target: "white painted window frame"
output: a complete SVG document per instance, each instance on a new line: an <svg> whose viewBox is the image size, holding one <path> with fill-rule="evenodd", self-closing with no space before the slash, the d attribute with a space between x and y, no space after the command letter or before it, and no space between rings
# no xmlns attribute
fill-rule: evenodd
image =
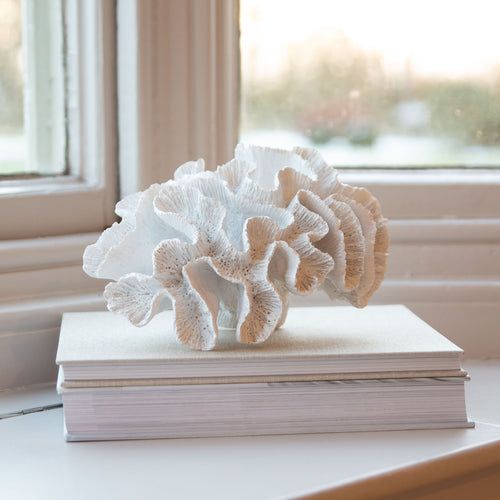
<svg viewBox="0 0 500 500"><path fill-rule="evenodd" d="M238 3L233 0L118 0L117 7L118 37L118 83L120 150L120 193L125 195L171 177L177 165L194 158L204 157L208 165L214 166L231 158L237 140L239 119L239 76Z"/></svg>
<svg viewBox="0 0 500 500"><path fill-rule="evenodd" d="M212 168L230 158L238 137L239 90L238 0L84 0L68 0L67 11L80 20L68 47L78 64L68 67L71 82L69 150L70 175L50 180L11 181L2 185L1 213L16 214L0 222L0 234L11 239L0 243L0 389L54 379L55 373L54 359L62 311L103 309L102 282L86 277L81 269L81 256L86 245L96 240L98 231L112 222L117 180L116 161L118 157L120 197L171 177L177 164L202 156ZM491 331L500 313L500 172L495 170L466 170L398 171L392 170L341 171L343 181L369 187L381 200L385 215L391 219L392 244L388 275L374 302L404 302L476 357L500 355L500 344ZM304 298L312 304L324 300L320 296ZM34 235L55 235L39 239L19 239ZM117 113L119 142L116 138L115 117Z"/></svg>
<svg viewBox="0 0 500 500"><path fill-rule="evenodd" d="M116 122L115 33L115 4L113 0L64 0L66 59L66 122L67 126L65 151L57 153L65 155L68 175L28 179L0 180L0 213L5 215L0 218L0 240L6 240L94 231L102 229L113 221L113 206L116 200ZM33 115L27 122L36 157L37 150L36 143L42 138L35 119ZM27 88L35 111L44 106L34 98L36 83ZM28 16L35 15L39 4L30 0L26 0L25 11ZM35 36L28 48L34 49L36 42ZM47 60L41 59L34 64L47 64ZM51 166L46 164L42 170L49 172ZM28 56L31 61L37 58Z"/></svg>

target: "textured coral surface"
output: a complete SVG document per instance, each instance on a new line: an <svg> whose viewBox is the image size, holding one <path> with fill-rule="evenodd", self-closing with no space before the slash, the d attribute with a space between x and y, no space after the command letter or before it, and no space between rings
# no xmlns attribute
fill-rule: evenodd
<svg viewBox="0 0 500 500"><path fill-rule="evenodd" d="M219 328L234 328L239 341L245 343L264 342L286 319L288 293L304 295L321 288L332 298L343 298L357 307L364 307L381 283L385 272L389 239L386 221L382 216L379 203L369 191L341 183L334 168L326 164L317 151L300 148L288 151L252 146L238 145L233 160L213 171L206 170L203 160L189 162L176 169L174 179L126 197L116 205L116 212L122 219L104 231L96 243L88 247L84 254L84 270L92 277L112 280L106 287L104 295L110 310L125 315L135 326L143 326L158 312L173 307L175 314L175 330L179 340L193 348L207 350L214 348Z"/></svg>

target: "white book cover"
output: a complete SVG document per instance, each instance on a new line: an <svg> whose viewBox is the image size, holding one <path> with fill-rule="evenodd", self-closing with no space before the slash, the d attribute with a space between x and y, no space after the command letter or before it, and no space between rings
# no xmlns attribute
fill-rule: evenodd
<svg viewBox="0 0 500 500"><path fill-rule="evenodd" d="M155 380L165 380L199 383L201 379L214 383L219 378L244 381L261 380L297 380L298 375L306 380L321 376L325 379L358 378L377 378L401 376L461 376L460 357L462 350L431 327L402 305L387 305L356 309L352 307L313 307L291 308L284 326L277 331L264 343L256 345L245 345L237 343L233 331L221 331L216 351L194 351L177 341L173 328L173 314L170 310L157 316L143 328L134 327L124 318L108 312L64 313L56 362L64 368L65 381L92 381L97 386L108 380L148 380L152 386Z"/></svg>

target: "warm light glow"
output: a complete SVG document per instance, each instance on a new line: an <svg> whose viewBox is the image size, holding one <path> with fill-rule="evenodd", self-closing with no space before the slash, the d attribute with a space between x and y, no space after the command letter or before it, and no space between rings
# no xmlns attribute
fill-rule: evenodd
<svg viewBox="0 0 500 500"><path fill-rule="evenodd" d="M493 0L460 1L454 0L424 0L414 1L390 0L244 0L242 4L242 52L256 56L246 59L246 71L258 79L278 76L291 58L299 67L318 46L329 47L336 35L343 34L360 49L380 55L385 69L389 73L401 72L410 64L413 73L423 77L466 78L484 78L500 68L500 2Z"/></svg>

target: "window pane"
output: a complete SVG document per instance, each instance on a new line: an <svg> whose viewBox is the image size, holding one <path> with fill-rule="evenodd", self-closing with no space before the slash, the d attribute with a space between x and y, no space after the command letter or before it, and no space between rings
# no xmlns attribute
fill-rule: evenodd
<svg viewBox="0 0 500 500"><path fill-rule="evenodd" d="M241 141L283 147L301 145L318 147L330 162L343 166L500 166L500 36L498 26L500 7L490 0L463 1L445 0L399 1L395 0L241 0L241 50L242 106Z"/></svg>
<svg viewBox="0 0 500 500"><path fill-rule="evenodd" d="M31 174L60 174L65 170L64 151L65 136L64 127L64 97L62 15L61 3L57 0L0 0L0 175Z"/></svg>
<svg viewBox="0 0 500 500"><path fill-rule="evenodd" d="M25 155L25 145L23 127L23 79L21 41L21 6L19 0L0 0L0 174L24 171Z"/></svg>

